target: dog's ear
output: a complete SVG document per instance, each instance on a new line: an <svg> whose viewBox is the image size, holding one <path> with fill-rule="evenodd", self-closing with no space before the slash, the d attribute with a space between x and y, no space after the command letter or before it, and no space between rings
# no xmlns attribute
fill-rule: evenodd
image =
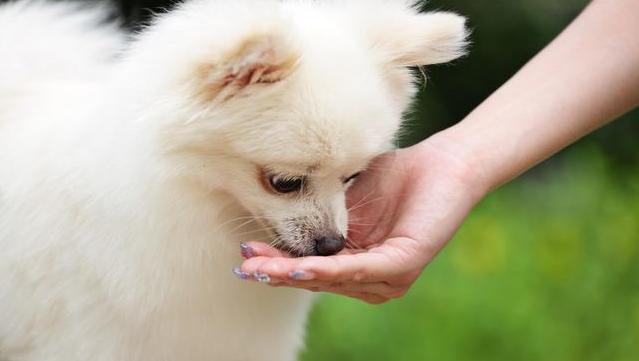
<svg viewBox="0 0 639 361"><path fill-rule="evenodd" d="M455 59L465 54L468 32L465 26L465 18L457 14L446 12L435 12L418 14L402 12L393 13L388 14L377 14L371 23L370 32L375 47L386 62L393 66L420 66L447 62Z"/></svg>
<svg viewBox="0 0 639 361"><path fill-rule="evenodd" d="M257 33L243 38L236 47L229 51L224 53L220 58L201 64L197 71L197 77L199 81L199 92L205 101L226 101L248 87L276 83L288 77L295 69L299 60L299 55L286 36L273 32L271 33Z"/></svg>

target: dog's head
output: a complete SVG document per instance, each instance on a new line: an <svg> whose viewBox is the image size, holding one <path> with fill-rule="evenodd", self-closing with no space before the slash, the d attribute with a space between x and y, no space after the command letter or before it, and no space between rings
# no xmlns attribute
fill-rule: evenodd
<svg viewBox="0 0 639 361"><path fill-rule="evenodd" d="M409 67L446 62L462 55L466 36L463 17L449 13L419 13L403 1L353 1L313 1L202 1L179 10L177 15L159 23L149 42L156 38L157 48L172 40L171 52L153 55L177 70L173 75L170 102L181 105L180 123L170 126L171 148L198 160L202 164L198 176L211 188L225 191L247 210L275 239L275 245L296 255L332 255L344 248L347 223L344 192L373 158L391 149L403 115L414 93L414 86Z"/></svg>

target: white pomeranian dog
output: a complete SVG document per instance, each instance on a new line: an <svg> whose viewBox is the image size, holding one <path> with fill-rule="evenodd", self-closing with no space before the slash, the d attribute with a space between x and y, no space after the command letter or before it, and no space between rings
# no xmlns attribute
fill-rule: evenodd
<svg viewBox="0 0 639 361"><path fill-rule="evenodd" d="M311 294L293 289L276 289L238 281L231 271L240 261L239 242L248 239L267 239L297 256L334 254L343 248L347 225L345 192L353 177L376 156L389 150L415 89L409 67L445 62L462 55L466 34L463 17L449 13L421 13L407 0L278 1L274 0L194 0L158 17L146 30L130 42L115 26L106 22L106 12L73 4L20 1L0 6L0 359L4 361L163 361L293 361L303 340L305 319L311 304Z"/></svg>

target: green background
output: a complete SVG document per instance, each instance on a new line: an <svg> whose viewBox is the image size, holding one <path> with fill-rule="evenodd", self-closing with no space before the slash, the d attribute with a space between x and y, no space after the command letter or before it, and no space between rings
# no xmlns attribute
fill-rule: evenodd
<svg viewBox="0 0 639 361"><path fill-rule="evenodd" d="M489 196L476 208L452 242L427 268L419 280L404 298L381 306L372 306L342 297L324 295L310 318L306 349L302 354L302 361L519 360L639 360L639 113L634 111L591 135ZM454 10L468 17L473 43L468 56L449 65L439 66L427 70L428 81L410 116L403 144L411 144L460 120L562 30L588 2L581 0L539 0L513 1L441 0L428 3L427 10Z"/></svg>

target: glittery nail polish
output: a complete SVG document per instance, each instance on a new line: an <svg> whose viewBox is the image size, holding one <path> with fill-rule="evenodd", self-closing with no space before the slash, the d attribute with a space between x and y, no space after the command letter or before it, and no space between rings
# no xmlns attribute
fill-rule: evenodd
<svg viewBox="0 0 639 361"><path fill-rule="evenodd" d="M238 266L233 269L233 274L234 272L235 276L242 280L247 280L251 278L250 274L247 273L242 271L241 270Z"/></svg>
<svg viewBox="0 0 639 361"><path fill-rule="evenodd" d="M294 280L303 281L313 280L315 277L314 273L298 270L289 273L289 277Z"/></svg>
<svg viewBox="0 0 639 361"><path fill-rule="evenodd" d="M249 259L254 257L256 256L254 250L248 245L244 243L240 243L241 256L245 259Z"/></svg>
<svg viewBox="0 0 639 361"><path fill-rule="evenodd" d="M266 274L258 272L256 272L253 274L253 278L257 281L261 283L269 283L271 280L270 276Z"/></svg>

